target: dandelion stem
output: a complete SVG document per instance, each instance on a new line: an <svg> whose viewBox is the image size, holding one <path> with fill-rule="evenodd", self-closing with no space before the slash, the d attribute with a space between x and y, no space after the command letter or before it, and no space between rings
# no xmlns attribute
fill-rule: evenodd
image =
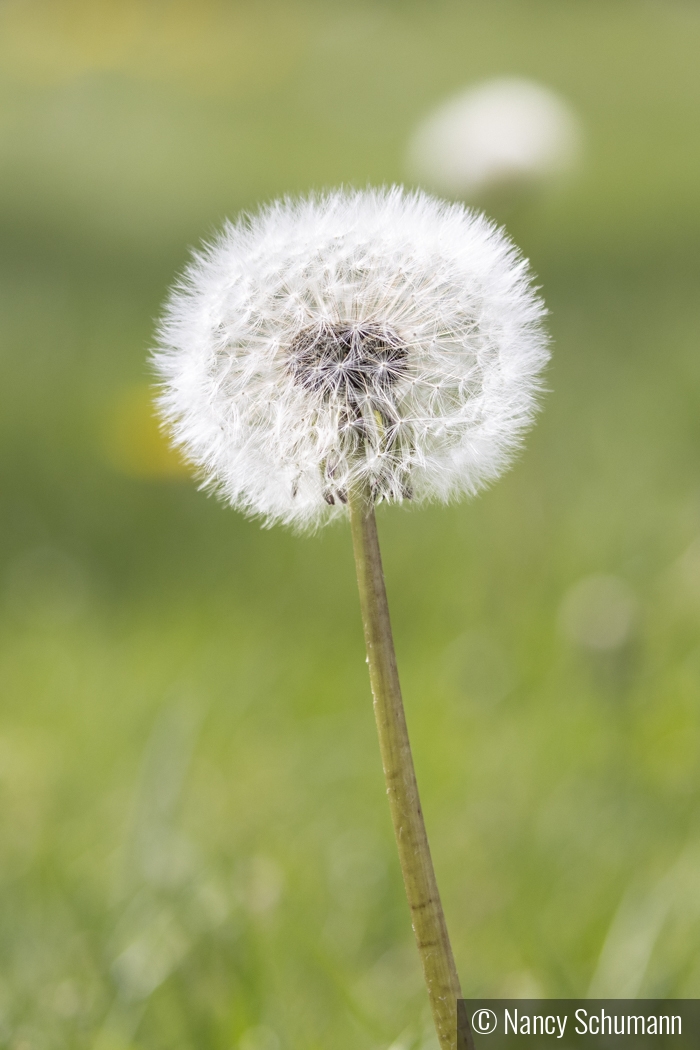
<svg viewBox="0 0 700 1050"><path fill-rule="evenodd" d="M441 1050L457 1050L457 1001L461 992L432 862L418 791L400 688L373 504L366 490L350 493L349 508L361 608L381 754L389 801L409 908Z"/></svg>

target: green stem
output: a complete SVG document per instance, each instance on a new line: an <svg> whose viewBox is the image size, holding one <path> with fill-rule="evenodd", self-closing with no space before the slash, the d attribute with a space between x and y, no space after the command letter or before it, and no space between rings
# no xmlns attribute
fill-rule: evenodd
<svg viewBox="0 0 700 1050"><path fill-rule="evenodd" d="M361 607L380 748L389 801L408 903L441 1050L457 1050L456 1000L462 995L436 881L419 797L400 689L374 511L367 492L350 493L349 509Z"/></svg>

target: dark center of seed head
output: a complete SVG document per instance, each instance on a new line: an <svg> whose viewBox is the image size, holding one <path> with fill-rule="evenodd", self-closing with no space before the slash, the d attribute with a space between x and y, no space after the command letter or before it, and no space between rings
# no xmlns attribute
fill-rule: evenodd
<svg viewBox="0 0 700 1050"><path fill-rule="evenodd" d="M388 394L396 382L407 375L407 349L395 335L380 325L369 324L354 326L346 324L321 324L300 333L291 344L289 352L289 369L295 379L308 389L320 393L326 400L335 397L355 403L366 397L380 399Z"/></svg>

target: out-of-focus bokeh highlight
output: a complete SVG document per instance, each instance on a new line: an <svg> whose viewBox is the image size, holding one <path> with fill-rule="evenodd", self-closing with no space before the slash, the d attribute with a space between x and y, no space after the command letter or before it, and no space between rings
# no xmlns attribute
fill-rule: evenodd
<svg viewBox="0 0 700 1050"><path fill-rule="evenodd" d="M378 755L347 529L339 525L309 538L257 527L200 492L186 465L167 448L151 410L147 353L165 291L195 245L212 236L223 219L283 193L397 181L436 187L427 168L405 171L417 127L449 101L515 83L551 93L574 117L579 144L569 173L541 179L516 208L456 181L440 192L485 203L530 258L550 308L554 353L542 415L513 471L475 502L447 509L382 511L380 528L409 723L434 857L466 994L699 996L700 878L700 249L700 14L688 0L575 4L551 0L475 0L471 3L155 0L8 0L0 5L0 838L0 1045L16 1050L435 1050L395 852Z"/></svg>
<svg viewBox="0 0 700 1050"><path fill-rule="evenodd" d="M504 194L535 190L572 170L580 156L581 134L578 121L570 107L552 91L541 85L522 78L497 78L473 86L444 102L419 124L409 144L408 165L410 173L437 192L475 202L497 193Z"/></svg>

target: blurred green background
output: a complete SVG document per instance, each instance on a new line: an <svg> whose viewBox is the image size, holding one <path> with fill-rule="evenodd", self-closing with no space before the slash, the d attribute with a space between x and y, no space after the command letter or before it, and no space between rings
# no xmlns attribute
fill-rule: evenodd
<svg viewBox="0 0 700 1050"><path fill-rule="evenodd" d="M347 527L335 526L312 538L264 530L201 494L160 441L149 411L147 351L166 289L194 246L224 219L283 192L403 180L406 143L416 122L448 94L482 78L517 73L561 92L582 121L585 148L579 173L507 217L509 230L531 260L551 311L554 353L543 414L514 470L476 502L448 509L382 511L380 527L407 711L432 847L465 994L700 996L700 265L700 6L693 0L519 0L238 3L215 0L3 0L0 4L0 466L2 510L0 565L0 853L0 1045L11 1050L347 1050L428 1050L434 1044L394 848L375 735Z"/></svg>

